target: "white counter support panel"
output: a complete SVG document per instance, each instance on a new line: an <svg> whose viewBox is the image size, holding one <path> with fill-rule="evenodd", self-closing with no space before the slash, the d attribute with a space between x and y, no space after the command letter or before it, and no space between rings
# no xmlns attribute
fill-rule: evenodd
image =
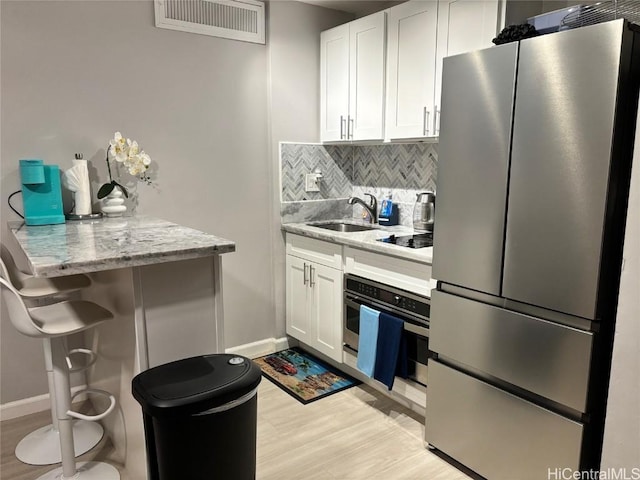
<svg viewBox="0 0 640 480"><path fill-rule="evenodd" d="M146 348L141 345L139 351L141 370L191 356L224 351L223 338L223 323L217 320L224 317L221 297L221 285L220 256L216 256L132 268L133 274L135 305L135 324L138 331L136 336L145 340Z"/></svg>

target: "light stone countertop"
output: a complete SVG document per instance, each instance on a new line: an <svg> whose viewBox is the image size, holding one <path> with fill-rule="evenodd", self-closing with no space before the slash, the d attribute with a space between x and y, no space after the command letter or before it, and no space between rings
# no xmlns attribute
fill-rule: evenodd
<svg viewBox="0 0 640 480"><path fill-rule="evenodd" d="M38 226L27 226L21 221L8 223L9 229L24 252L33 275L40 277L52 277L161 263L198 258L235 251L235 242L160 219L146 216L133 216L129 217L105 218L89 221L69 221L63 224Z"/></svg>
<svg viewBox="0 0 640 480"><path fill-rule="evenodd" d="M402 225L387 227L376 225L376 230L371 230L359 232L340 232L318 227L310 224L317 224L339 222L364 225L370 224L350 219L339 219L329 221L302 223L288 223L282 224L282 230L291 233L339 244L346 245L357 248L426 264L432 264L433 247L427 247L416 249L385 243L376 239L385 238L392 234L399 236L415 234L413 229Z"/></svg>

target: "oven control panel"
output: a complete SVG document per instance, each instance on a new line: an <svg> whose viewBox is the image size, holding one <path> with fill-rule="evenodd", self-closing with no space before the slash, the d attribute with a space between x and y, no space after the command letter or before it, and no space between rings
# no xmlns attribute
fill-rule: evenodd
<svg viewBox="0 0 640 480"><path fill-rule="evenodd" d="M406 292L395 288L380 284L358 277L347 275L345 278L345 290L351 293L363 296L417 315L428 319L430 315L430 308L429 299L425 297L420 297L410 292Z"/></svg>
<svg viewBox="0 0 640 480"><path fill-rule="evenodd" d="M380 294L380 289L374 286L360 282L356 281L349 281L348 290L359 294L367 296L371 298L378 299Z"/></svg>
<svg viewBox="0 0 640 480"><path fill-rule="evenodd" d="M412 311L416 311L417 306L419 303L414 300L398 295L393 295L392 303L396 306L406 310Z"/></svg>

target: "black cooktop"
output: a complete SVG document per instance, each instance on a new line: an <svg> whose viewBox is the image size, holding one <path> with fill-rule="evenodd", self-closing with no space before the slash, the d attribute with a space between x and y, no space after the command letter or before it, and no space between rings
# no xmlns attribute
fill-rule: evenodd
<svg viewBox="0 0 640 480"><path fill-rule="evenodd" d="M400 236L390 235L389 237L378 239L378 241L393 244L410 248L416 248L431 247L433 244L433 233L424 233L422 234L417 234L405 236Z"/></svg>

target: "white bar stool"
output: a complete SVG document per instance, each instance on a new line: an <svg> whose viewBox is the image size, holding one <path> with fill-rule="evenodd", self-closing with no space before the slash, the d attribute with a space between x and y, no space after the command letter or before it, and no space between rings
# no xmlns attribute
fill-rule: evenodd
<svg viewBox="0 0 640 480"><path fill-rule="evenodd" d="M64 300L71 294L91 285L90 277L81 274L55 278L44 278L34 277L19 270L11 254L4 245L0 245L0 277L10 282L23 299L27 305L50 303ZM21 440L16 447L15 454L16 458L24 463L32 465L49 465L61 462L60 443L57 419L55 413L55 395L50 395L50 405L52 416L52 423L30 433ZM75 456L79 456L89 451L101 441L104 433L103 427L98 423L85 420L75 420L73 426ZM73 349L68 354L71 372L81 371L90 367L95 361L95 355L91 350L83 349ZM49 392L53 392L53 372L51 364L51 354L48 340L43 340ZM73 366L72 357L76 354L88 355L88 359L82 367Z"/></svg>
<svg viewBox="0 0 640 480"><path fill-rule="evenodd" d="M72 424L74 418L92 421L101 420L115 409L115 398L107 392L91 389L85 392L108 396L111 403L106 411L98 415L88 416L70 410L72 399L69 379L70 371L64 338L69 335L81 332L113 318L111 312L92 302L77 300L64 301L41 307L27 308L19 292L5 278L0 278L0 285L11 322L19 332L29 337L42 338L48 346L53 377L53 390L49 393L55 400L55 417L58 423L62 467L52 470L41 476L36 480L119 480L120 476L116 468L104 462L82 462L76 465Z"/></svg>

